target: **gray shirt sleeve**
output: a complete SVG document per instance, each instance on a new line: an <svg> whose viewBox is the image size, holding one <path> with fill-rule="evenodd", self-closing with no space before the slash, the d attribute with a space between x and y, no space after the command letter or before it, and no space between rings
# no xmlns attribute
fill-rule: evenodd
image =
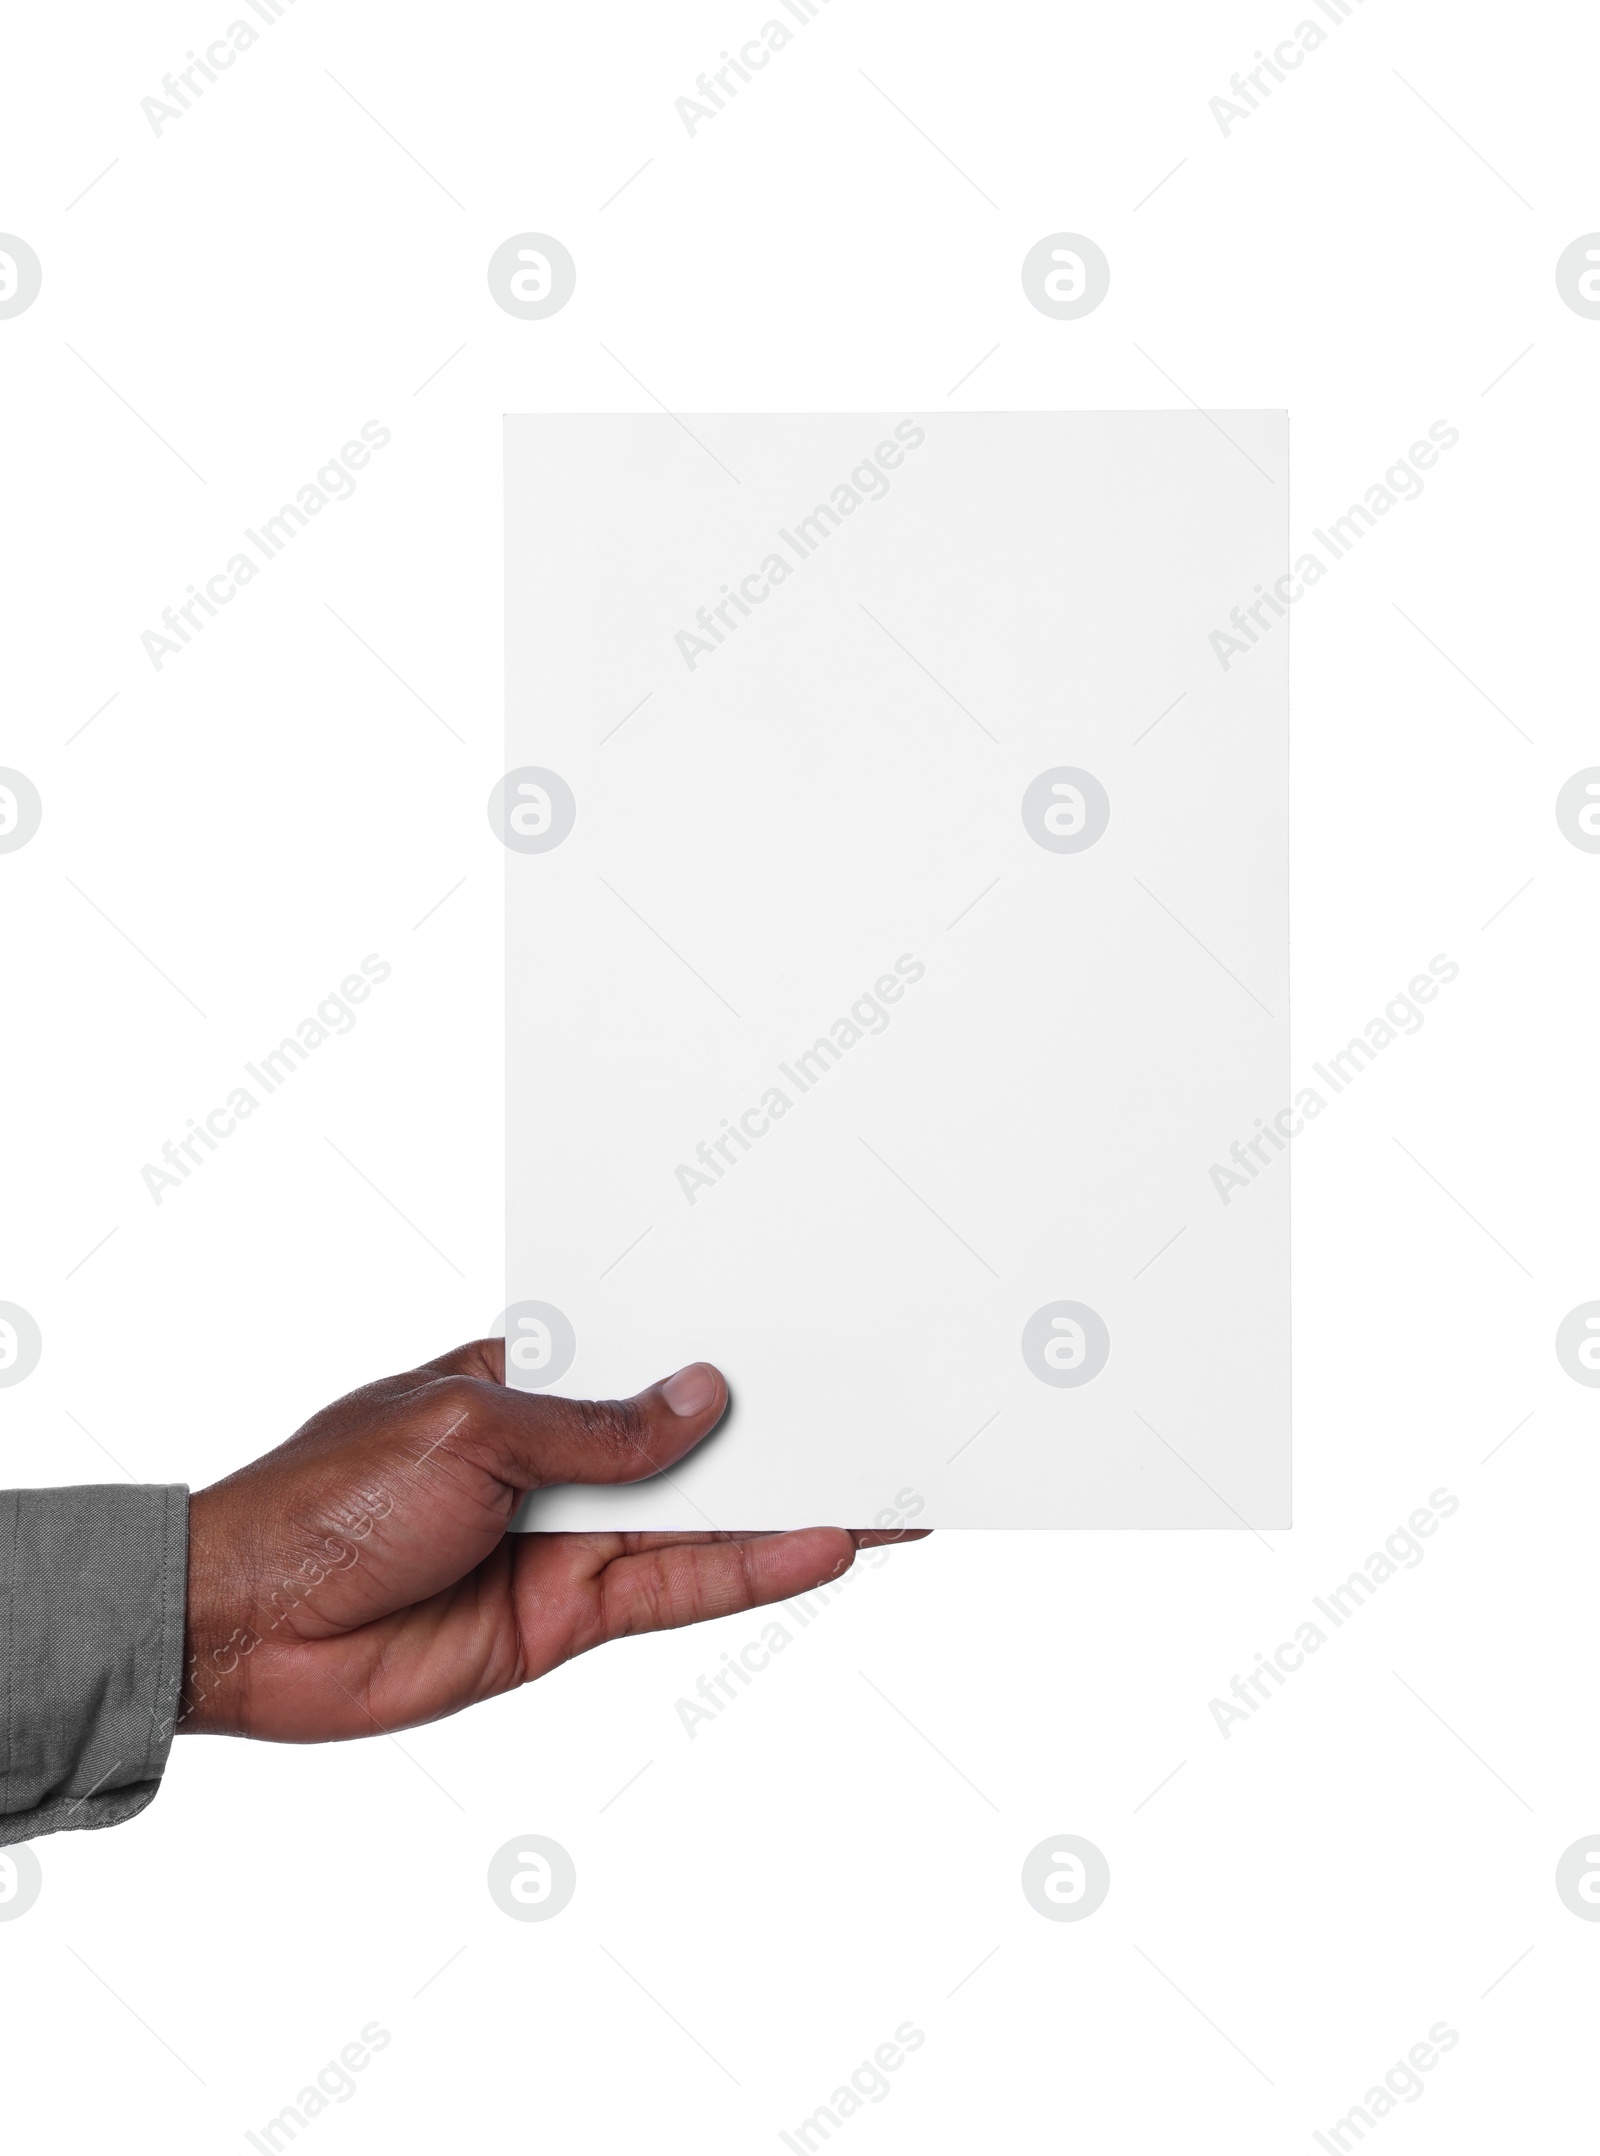
<svg viewBox="0 0 1600 2156"><path fill-rule="evenodd" d="M182 1486L85 1486L0 1492L0 1846L65 1829L107 1827L130 1819L153 1800L171 1745L182 1673L187 1563L187 1489Z"/></svg>

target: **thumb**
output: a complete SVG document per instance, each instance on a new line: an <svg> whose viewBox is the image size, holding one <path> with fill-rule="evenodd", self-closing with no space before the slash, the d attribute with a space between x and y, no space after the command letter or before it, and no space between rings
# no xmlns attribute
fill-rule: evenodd
<svg viewBox="0 0 1600 2156"><path fill-rule="evenodd" d="M513 1489L530 1490L554 1484L613 1484L642 1480L673 1464L713 1429L726 1410L729 1390L719 1370L707 1363L694 1363L628 1399L586 1402L508 1388L488 1377L452 1377L439 1387L443 1423L457 1422L441 1445L479 1466Z"/></svg>

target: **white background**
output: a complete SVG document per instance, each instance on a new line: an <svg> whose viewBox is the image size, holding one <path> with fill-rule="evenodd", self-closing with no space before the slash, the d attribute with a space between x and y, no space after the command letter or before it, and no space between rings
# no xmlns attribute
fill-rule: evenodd
<svg viewBox="0 0 1600 2156"><path fill-rule="evenodd" d="M1297 1528L1252 1535L944 1535L873 1568L693 1741L673 1706L757 1621L619 1646L463 1720L334 1753L181 1741L161 1797L129 1828L45 1842L40 1902L0 1936L8 2104L44 2132L143 2150L238 2148L374 2018L393 2041L305 2139L352 2150L506 2134L543 2147L770 2149L908 2017L927 2041L839 2137L853 2146L1303 2147L1443 2018L1461 2041L1375 2135L1416 2148L1578 2145L1600 1935L1555 1896L1557 1856L1600 1825L1593 1673L1594 1398L1556 1365L1554 1328L1600 1281L1591 1151L1596 860L1558 835L1553 796L1597 749L1590 561L1597 325L1560 303L1558 252L1594 227L1590 16L1369 1L1226 139L1206 103L1298 18L1290 4L1074 16L838 0L692 141L672 104L764 8L428 11L303 0L158 140L138 102L231 18L226 1L12 18L0 216L44 261L43 297L1 330L6 647L4 752L44 795L40 836L1 862L9 1033L3 1296L40 1320L44 1359L0 1404L4 1473L16 1482L211 1479L351 1384L482 1330L499 1306L499 856L482 811L500 760L500 422L511 409L726 409L1287 405L1297 536L1345 509L1438 417L1461 445L1295 612L1295 1072L1339 1046L1440 950L1461 979L1297 1145ZM372 417L395 436L361 481L159 675L138 638ZM157 1209L139 1172L370 950L394 976L289 1085ZM1460 1510L1286 1688L1224 1741L1207 1706L1439 1486ZM575 300L547 323L513 321L487 295L490 251L525 229L557 233L580 265ZM1109 299L1082 322L1048 321L1021 296L1022 254L1062 228L1095 236L1113 264ZM530 1831L573 1851L579 1894L553 1924L512 1924L484 1890L489 1856ZM1112 1893L1087 1923L1045 1924L1018 1890L1024 1854L1067 1831L1106 1851Z"/></svg>

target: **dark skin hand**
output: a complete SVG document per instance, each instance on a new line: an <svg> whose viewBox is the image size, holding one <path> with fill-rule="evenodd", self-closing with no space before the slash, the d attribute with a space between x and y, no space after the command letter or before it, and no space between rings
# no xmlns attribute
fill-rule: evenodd
<svg viewBox="0 0 1600 2156"><path fill-rule="evenodd" d="M409 1372L366 1385L316 1414L289 1441L191 1499L185 1684L176 1729L303 1743L363 1736L433 1720L531 1681L604 1640L705 1620L784 1599L841 1576L860 1547L921 1538L920 1533L813 1528L787 1533L506 1533L525 1492L555 1483L630 1483L670 1467L713 1429L727 1407L727 1384L711 1364L694 1364L628 1400L594 1404L506 1388L503 1340L476 1341Z"/></svg>

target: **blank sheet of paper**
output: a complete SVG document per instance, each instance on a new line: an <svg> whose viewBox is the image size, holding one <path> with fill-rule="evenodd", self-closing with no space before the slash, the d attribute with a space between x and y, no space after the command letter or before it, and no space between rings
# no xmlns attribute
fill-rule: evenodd
<svg viewBox="0 0 1600 2156"><path fill-rule="evenodd" d="M490 817L507 845L508 1381L587 1397L627 1394L697 1358L726 1371L735 1403L722 1429L670 1474L633 1487L540 1492L522 1527L1054 1526L1279 1527L1289 1521L1289 1150L1287 838L1287 420L1281 412L510 417L506 424L507 752Z"/></svg>

